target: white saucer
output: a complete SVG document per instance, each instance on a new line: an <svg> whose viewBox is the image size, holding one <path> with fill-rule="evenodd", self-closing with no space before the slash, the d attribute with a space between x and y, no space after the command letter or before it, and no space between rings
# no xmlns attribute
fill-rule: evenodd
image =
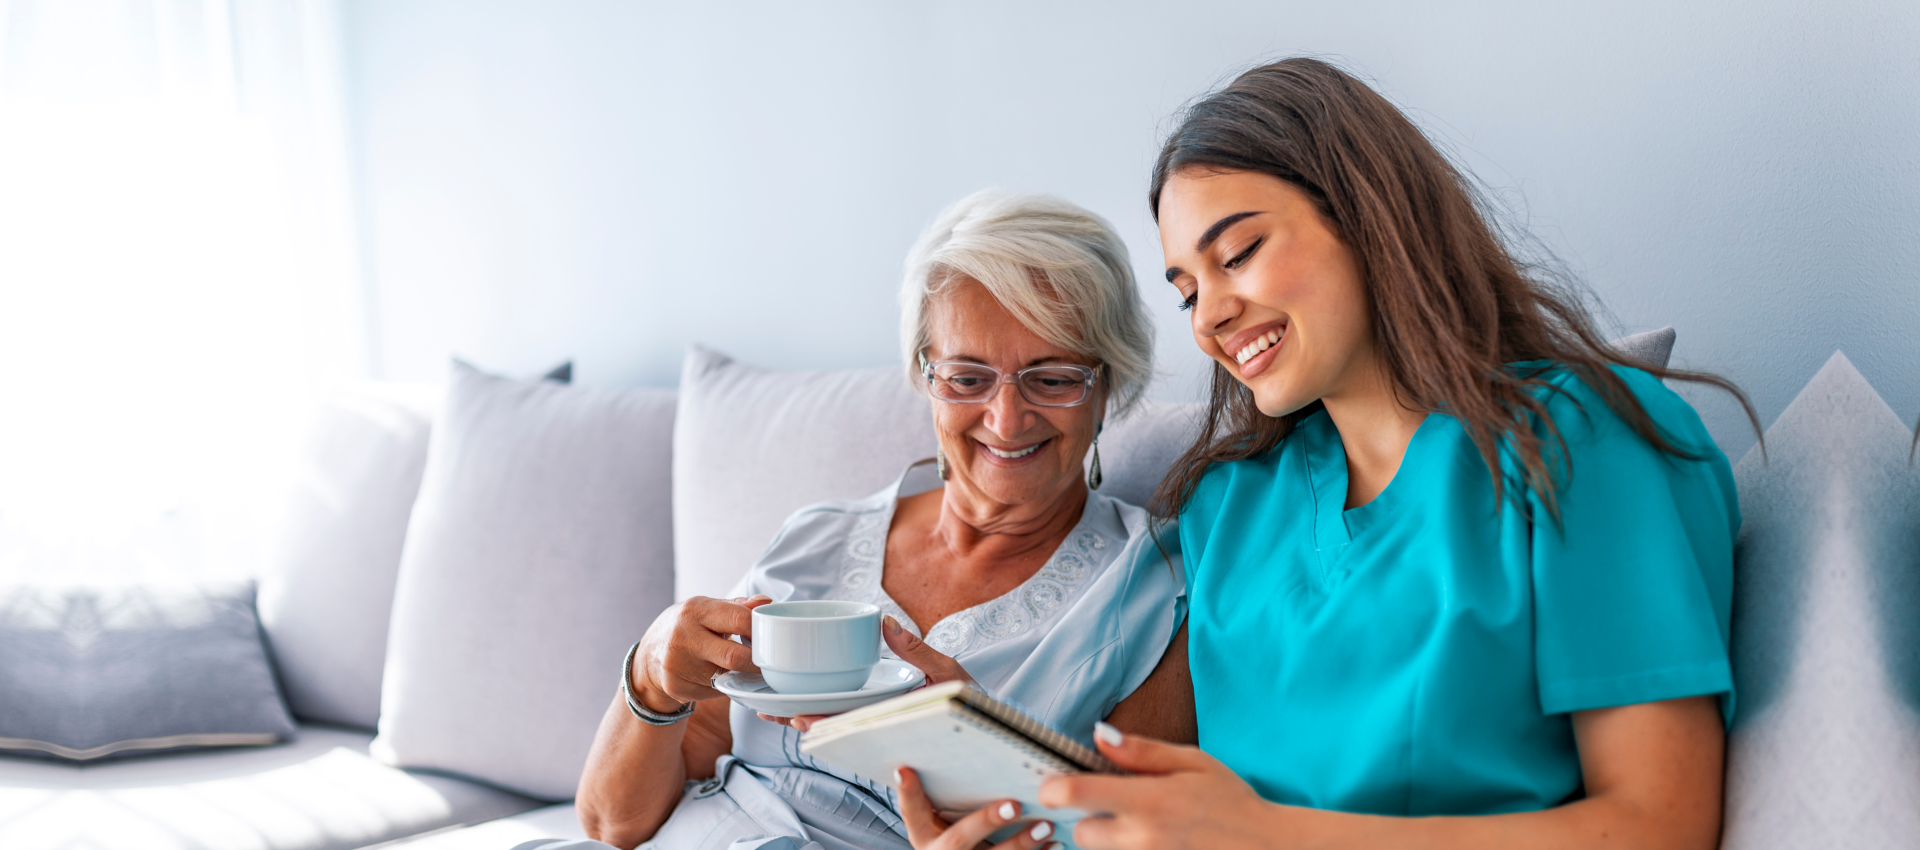
<svg viewBox="0 0 1920 850"><path fill-rule="evenodd" d="M866 684L857 691L815 694L784 694L773 691L759 675L736 672L723 673L714 679L714 687L736 702L752 710L772 716L784 717L837 714L886 699L913 689L925 681L925 674L916 667L896 659L882 658L874 668Z"/></svg>

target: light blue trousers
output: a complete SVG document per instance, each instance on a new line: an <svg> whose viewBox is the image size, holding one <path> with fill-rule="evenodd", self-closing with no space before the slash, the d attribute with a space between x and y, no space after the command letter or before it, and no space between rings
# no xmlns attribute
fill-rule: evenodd
<svg viewBox="0 0 1920 850"><path fill-rule="evenodd" d="M635 850L824 850L783 800L754 776L744 763L729 755L719 759L713 779L688 782L673 814L654 837ZM512 850L619 850L596 840L541 839L516 845Z"/></svg>

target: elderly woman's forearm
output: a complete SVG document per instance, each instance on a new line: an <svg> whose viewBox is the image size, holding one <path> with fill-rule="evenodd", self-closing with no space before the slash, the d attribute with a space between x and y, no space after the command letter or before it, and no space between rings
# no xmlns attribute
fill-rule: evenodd
<svg viewBox="0 0 1920 850"><path fill-rule="evenodd" d="M600 725L577 790L576 805L581 825L589 837L617 847L631 847L651 837L673 812L688 776L683 748L688 732L688 723L656 727L635 720L622 697L616 695Z"/></svg>

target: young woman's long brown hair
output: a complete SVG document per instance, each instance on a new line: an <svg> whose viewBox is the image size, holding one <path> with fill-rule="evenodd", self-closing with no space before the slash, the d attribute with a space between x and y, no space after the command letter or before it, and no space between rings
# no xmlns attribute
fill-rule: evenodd
<svg viewBox="0 0 1920 850"><path fill-rule="evenodd" d="M1610 365L1633 366L1659 377L1717 386L1738 398L1758 434L1760 421L1737 386L1713 374L1675 370L1628 360L1607 345L1579 298L1545 269L1519 260L1491 224L1497 218L1467 178L1393 105L1356 78L1321 60L1294 57L1251 70L1190 106L1156 159L1149 201L1157 221L1162 189L1172 176L1187 169L1257 172L1278 178L1304 191L1357 259L1371 304L1373 337L1396 395L1412 411L1442 411L1458 419L1489 468L1497 498L1516 486L1539 495L1551 515L1558 516L1556 480L1571 472L1545 457L1554 448L1564 458L1566 443L1545 409L1546 381L1507 366L1518 361L1551 360L1587 383L1637 433L1664 453L1694 459L1701 448L1677 445L1662 433ZM1213 365L1210 404L1197 441L1176 461L1153 499L1156 514L1177 515L1210 465L1257 456L1273 448L1320 404L1275 419L1260 412L1250 391L1219 364ZM1501 451L1512 452L1521 480L1503 480Z"/></svg>

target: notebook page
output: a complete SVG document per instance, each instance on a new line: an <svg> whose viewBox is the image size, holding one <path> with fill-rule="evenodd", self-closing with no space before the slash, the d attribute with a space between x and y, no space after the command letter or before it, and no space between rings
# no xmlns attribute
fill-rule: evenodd
<svg viewBox="0 0 1920 850"><path fill-rule="evenodd" d="M801 749L808 754L846 770L894 785L893 772L898 766L914 767L936 808L951 821L989 803L1012 798L1022 805L1023 819L1050 820L1057 826L1055 839L1070 844L1071 824L1085 815L1077 810L1052 810L1039 805L1038 787L1047 776L1082 772L1080 768L956 702L946 702L941 711L911 712L822 739L803 739Z"/></svg>

